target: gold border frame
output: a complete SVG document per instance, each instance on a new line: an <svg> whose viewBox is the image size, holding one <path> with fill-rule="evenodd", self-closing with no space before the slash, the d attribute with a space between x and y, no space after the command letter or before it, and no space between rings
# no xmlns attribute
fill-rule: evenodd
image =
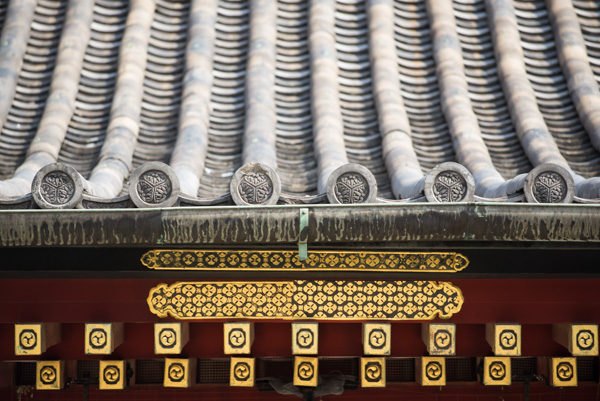
<svg viewBox="0 0 600 401"><path fill-rule="evenodd" d="M382 272L399 272L454 273L465 269L470 262L464 255L454 252L404 252L312 251L308 253L308 259L304 261L299 260L298 252L291 250L228 250L210 249L206 250L178 249L156 249L144 253L140 259L141 263L148 268L153 270L248 271L359 271Z"/></svg>

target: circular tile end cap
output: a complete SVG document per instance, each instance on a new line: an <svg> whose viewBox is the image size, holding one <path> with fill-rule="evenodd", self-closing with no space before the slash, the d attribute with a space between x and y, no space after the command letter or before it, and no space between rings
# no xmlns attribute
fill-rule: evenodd
<svg viewBox="0 0 600 401"><path fill-rule="evenodd" d="M235 173L230 184L230 189L232 198L236 205L242 206L263 205L274 205L278 202L281 191L281 183L278 175L275 170L265 164L257 163L247 163L238 169Z"/></svg>
<svg viewBox="0 0 600 401"><path fill-rule="evenodd" d="M572 174L565 168L555 164L549 163L545 163L536 167L529 173L525 179L524 188L525 196L528 203L570 203L573 201L575 190L574 180Z"/></svg>
<svg viewBox="0 0 600 401"><path fill-rule="evenodd" d="M150 162L142 165L133 171L130 177L128 185L129 192L132 202L139 208L156 208L169 207L173 206L177 203L180 191L180 184L176 174L170 166L160 162Z"/></svg>
<svg viewBox="0 0 600 401"><path fill-rule="evenodd" d="M347 204L370 203L375 202L377 194L377 187L376 180L372 173L365 167L361 165L352 163L341 166L332 172L327 181L327 197L330 203L335 204Z"/></svg>
<svg viewBox="0 0 600 401"><path fill-rule="evenodd" d="M465 167L457 163L451 162L445 162L434 167L426 176L424 184L424 190L425 196L428 202L437 203L462 202L470 202L474 200L475 187L475 183L472 175Z"/></svg>
<svg viewBox="0 0 600 401"><path fill-rule="evenodd" d="M38 206L43 209L71 209L75 208L80 204L83 194L83 180L80 174L72 166L61 163L52 163L41 168L36 174L33 180L31 189L33 199Z"/></svg>

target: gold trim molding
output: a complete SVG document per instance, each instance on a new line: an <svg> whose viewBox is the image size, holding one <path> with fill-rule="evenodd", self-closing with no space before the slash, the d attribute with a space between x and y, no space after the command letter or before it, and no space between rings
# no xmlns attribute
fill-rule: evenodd
<svg viewBox="0 0 600 401"><path fill-rule="evenodd" d="M311 271L351 271L396 272L423 272L452 273L460 271L467 267L469 263L468 259L460 253L450 252L365 252L315 251L309 252L307 260L301 261L295 251L268 250L255 251L249 250L166 250L158 249L146 252L141 258L141 263L150 269L163 270L223 270L280 271L300 270Z"/></svg>
<svg viewBox="0 0 600 401"><path fill-rule="evenodd" d="M341 320L430 320L438 316L445 319L460 311L464 300L461 290L451 283L427 281L341 281L296 280L292 281L262 282L178 282L172 285L161 284L151 289L147 301L151 312L162 318L169 315L177 319L277 319L294 320L298 319Z"/></svg>

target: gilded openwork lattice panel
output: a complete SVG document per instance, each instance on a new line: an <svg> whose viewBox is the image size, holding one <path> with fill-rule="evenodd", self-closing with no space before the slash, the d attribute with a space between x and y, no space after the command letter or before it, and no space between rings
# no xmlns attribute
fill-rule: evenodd
<svg viewBox="0 0 600 401"><path fill-rule="evenodd" d="M363 323L362 332L363 350L365 355L390 355L391 351L391 325L388 323Z"/></svg>
<svg viewBox="0 0 600 401"><path fill-rule="evenodd" d="M340 281L296 280L294 281L268 282L182 282L171 285L161 284L151 290L147 300L151 312L161 317L172 316L179 319L232 318L248 319L249 318L367 320L371 319L392 320L428 320L436 317L449 318L460 310L464 301L460 289L449 283L439 283L428 281Z"/></svg>
<svg viewBox="0 0 600 401"><path fill-rule="evenodd" d="M483 361L483 384L487 386L499 385L504 386L510 386L512 382L511 363L510 357L485 357Z"/></svg>
<svg viewBox="0 0 600 401"><path fill-rule="evenodd" d="M572 357L565 357L563 358L551 358L550 371L550 384L554 387L574 387L578 385L577 374L577 367L576 358Z"/></svg>
<svg viewBox="0 0 600 401"><path fill-rule="evenodd" d="M195 367L196 359L175 359L165 358L165 364L163 385L164 387L185 388L190 387L195 381Z"/></svg>
<svg viewBox="0 0 600 401"><path fill-rule="evenodd" d="M294 360L294 372L293 383L295 386L299 386L316 387L318 383L318 357L304 357L296 356Z"/></svg>
<svg viewBox="0 0 600 401"><path fill-rule="evenodd" d="M255 358L244 358L232 357L230 365L230 386L237 387L253 387L255 384Z"/></svg>
<svg viewBox="0 0 600 401"><path fill-rule="evenodd" d="M37 361L36 366L36 390L61 390L65 384L65 365L64 361Z"/></svg>
<svg viewBox="0 0 600 401"><path fill-rule="evenodd" d="M295 355L314 355L318 354L318 323L310 322L300 322L296 323L292 323L292 353Z"/></svg>
<svg viewBox="0 0 600 401"><path fill-rule="evenodd" d="M252 322L228 322L224 324L224 353L227 355L242 355L251 353L251 347L254 340L254 326Z"/></svg>
<svg viewBox="0 0 600 401"><path fill-rule="evenodd" d="M365 388L382 387L386 387L386 362L384 357L375 357L367 358L363 357L360 361L361 367L361 387Z"/></svg>
<svg viewBox="0 0 600 401"><path fill-rule="evenodd" d="M260 251L239 250L152 250L144 254L141 259L142 264L151 269L170 270L241 270L288 271L292 270L315 271L374 271L439 272L451 273L463 270L469 263L468 259L459 253L449 252L350 252L328 251L312 251L308 253L308 259L301 262L297 251L264 250Z"/></svg>
<svg viewBox="0 0 600 401"><path fill-rule="evenodd" d="M99 390L122 390L126 388L126 361L113 361L103 360L99 362Z"/></svg>

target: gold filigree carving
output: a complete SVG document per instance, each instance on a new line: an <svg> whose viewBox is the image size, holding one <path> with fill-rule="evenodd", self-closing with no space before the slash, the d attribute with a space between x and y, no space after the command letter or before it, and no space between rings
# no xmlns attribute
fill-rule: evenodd
<svg viewBox="0 0 600 401"><path fill-rule="evenodd" d="M178 319L221 319L225 318L248 319L316 319L361 320L377 319L390 320L430 320L436 317L447 318L460 311L464 300L459 288L447 282L415 281L340 281L297 280L274 282L179 282L172 285L161 284L151 290L147 301L151 312L161 317L171 316Z"/></svg>
<svg viewBox="0 0 600 401"><path fill-rule="evenodd" d="M299 260L297 252L291 251L267 250L257 251L241 250L152 250L145 253L141 259L142 264L151 269L164 270L257 270L271 271L294 270L321 271L325 270L356 271L440 272L452 273L463 270L469 263L468 259L461 254L452 252L357 252L315 251L309 252L307 260L303 261Z"/></svg>

